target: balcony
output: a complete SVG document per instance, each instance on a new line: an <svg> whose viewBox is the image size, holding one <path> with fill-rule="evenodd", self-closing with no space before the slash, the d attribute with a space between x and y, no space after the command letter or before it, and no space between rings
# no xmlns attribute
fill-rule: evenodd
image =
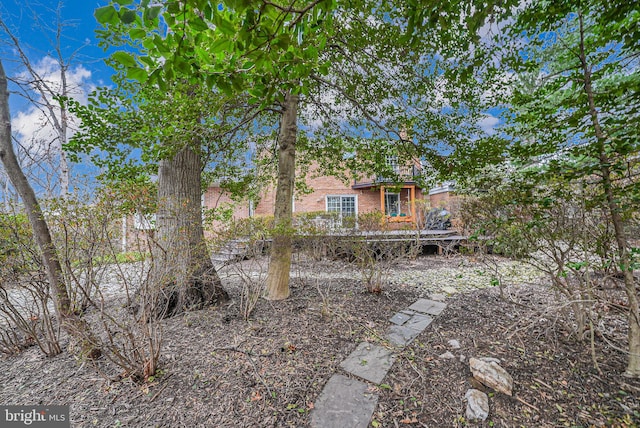
<svg viewBox="0 0 640 428"><path fill-rule="evenodd" d="M386 177L382 175L378 175L373 177L366 177L362 179L354 181L352 188L359 189L371 187L391 183L398 184L402 183L407 184L411 184L415 183L417 178L421 176L421 170L415 166L394 166L393 168L398 178L390 177Z"/></svg>

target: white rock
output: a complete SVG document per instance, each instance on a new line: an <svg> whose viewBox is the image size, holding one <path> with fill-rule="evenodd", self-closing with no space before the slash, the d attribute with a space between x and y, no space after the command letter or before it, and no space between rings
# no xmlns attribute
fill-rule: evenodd
<svg viewBox="0 0 640 428"><path fill-rule="evenodd" d="M450 294L456 294L458 291L458 289L454 287L449 286L445 286L440 289L445 293Z"/></svg>
<svg viewBox="0 0 640 428"><path fill-rule="evenodd" d="M461 354L459 357L459 361L462 362L464 362L466 358L466 356Z"/></svg>
<svg viewBox="0 0 640 428"><path fill-rule="evenodd" d="M450 352L448 351L444 353L440 355L439 354L439 358L444 359L455 359L455 356Z"/></svg>
<svg viewBox="0 0 640 428"><path fill-rule="evenodd" d="M461 347L461 346L458 340L454 339L448 341L448 345L453 349L460 349Z"/></svg>
<svg viewBox="0 0 640 428"><path fill-rule="evenodd" d="M484 392L474 389L469 389L464 396L467 401L466 415L465 415L468 420L473 421L479 420L484 421L488 417L489 411L489 407L488 396Z"/></svg>
<svg viewBox="0 0 640 428"><path fill-rule="evenodd" d="M470 358L469 363L473 376L476 379L485 385L507 395L512 396L513 383L513 379L510 374L494 361L487 362L476 358Z"/></svg>

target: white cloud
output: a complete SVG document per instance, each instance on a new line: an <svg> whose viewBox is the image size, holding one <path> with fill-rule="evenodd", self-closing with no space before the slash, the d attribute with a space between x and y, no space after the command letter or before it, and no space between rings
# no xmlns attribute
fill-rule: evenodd
<svg viewBox="0 0 640 428"><path fill-rule="evenodd" d="M16 138L27 149L34 152L42 152L52 147L59 150L61 143L54 125L54 121L47 107L47 103L58 105L52 96L63 94L63 82L59 64L54 58L47 56L32 65L34 73L39 79L26 71L14 77L17 81L27 83L29 92L33 98L33 102L26 109L15 114L11 122L12 129ZM67 69L65 74L66 80L67 95L83 104L87 104L88 94L96 87L91 82L91 72L81 65ZM69 116L67 138L75 132L77 122L76 118ZM60 120L60 109L56 107L54 111L56 118Z"/></svg>
<svg viewBox="0 0 640 428"><path fill-rule="evenodd" d="M494 116L490 115L486 115L485 117L478 122L478 126L486 133L489 135L493 135L495 132L495 127L500 123L500 119Z"/></svg>

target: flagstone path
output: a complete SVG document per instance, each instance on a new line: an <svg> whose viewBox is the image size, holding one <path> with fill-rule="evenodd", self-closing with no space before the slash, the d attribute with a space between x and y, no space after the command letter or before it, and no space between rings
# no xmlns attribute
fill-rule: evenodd
<svg viewBox="0 0 640 428"><path fill-rule="evenodd" d="M367 382L340 374L334 374L328 381L320 395L311 414L311 426L315 428L367 428L379 398L369 383L380 385L395 361L394 348L366 342L363 342L339 365L344 372L359 378ZM387 331L386 338L391 345L401 348L407 345L431 324L435 316L439 315L446 307L446 303L425 299L420 299L406 309L400 311L390 318L391 325Z"/></svg>

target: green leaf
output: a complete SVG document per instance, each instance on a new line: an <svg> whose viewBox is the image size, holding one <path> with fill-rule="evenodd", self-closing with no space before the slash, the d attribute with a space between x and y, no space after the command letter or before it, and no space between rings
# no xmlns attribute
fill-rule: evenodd
<svg viewBox="0 0 640 428"><path fill-rule="evenodd" d="M241 70L249 70L255 66L255 63L251 61L247 61L242 65Z"/></svg>
<svg viewBox="0 0 640 428"><path fill-rule="evenodd" d="M179 13L180 11L180 3L177 1L171 1L173 2L169 2L167 6L167 12L174 15Z"/></svg>
<svg viewBox="0 0 640 428"><path fill-rule="evenodd" d="M146 8L143 13L143 17L144 21L146 21L155 20L159 15L163 7L159 6L151 6L153 7Z"/></svg>
<svg viewBox="0 0 640 428"><path fill-rule="evenodd" d="M231 80L232 87L235 91L239 92L243 89L244 85L243 79L236 75L232 75L230 80Z"/></svg>
<svg viewBox="0 0 640 428"><path fill-rule="evenodd" d="M205 31L209 29L207 25L203 20L198 17L195 18L190 20L189 21L188 25L189 23L190 28L196 31Z"/></svg>
<svg viewBox="0 0 640 428"><path fill-rule="evenodd" d="M217 39L210 45L211 52L215 53L220 53L227 52L229 44L231 43L226 39L221 37Z"/></svg>
<svg viewBox="0 0 640 428"><path fill-rule="evenodd" d="M181 73L187 75L190 73L191 69L191 65L181 57L176 57L174 63L174 68Z"/></svg>
<svg viewBox="0 0 640 428"><path fill-rule="evenodd" d="M119 51L112 54L112 59L118 63L126 67L135 67L138 65L137 64L134 57L128 53L121 51Z"/></svg>
<svg viewBox="0 0 640 428"><path fill-rule="evenodd" d="M219 79L217 83L219 89L224 93L228 95L231 95L233 91L232 92L232 87L229 83L229 82L223 79Z"/></svg>
<svg viewBox="0 0 640 428"><path fill-rule="evenodd" d="M175 76L175 72L173 68L173 63L169 61L166 61L163 67L164 73L164 75L167 81L167 83L169 83L173 81Z"/></svg>
<svg viewBox="0 0 640 428"><path fill-rule="evenodd" d="M148 74L146 70L136 67L132 67L127 69L127 78L130 79L138 81L142 83L146 81L148 77Z"/></svg>
<svg viewBox="0 0 640 428"><path fill-rule="evenodd" d="M171 51L169 47L164 39L163 38L156 34L153 38L153 42L161 55L165 57L169 57L171 55Z"/></svg>
<svg viewBox="0 0 640 428"><path fill-rule="evenodd" d="M291 42L290 36L288 34L284 34L274 40L272 44L279 47L283 50L286 50L289 46Z"/></svg>
<svg viewBox="0 0 640 428"><path fill-rule="evenodd" d="M99 23L103 25L108 24L117 24L119 18L118 13L112 5L108 5L103 7L97 8L94 13L95 18Z"/></svg>
<svg viewBox="0 0 640 428"><path fill-rule="evenodd" d="M152 72L149 76L149 80L156 83L161 91L166 91L167 89L167 85L165 80L162 75L162 71L164 71L160 68L158 68Z"/></svg>
<svg viewBox="0 0 640 428"><path fill-rule="evenodd" d="M139 39L143 39L146 35L147 34L145 30L137 28L134 28L129 31L129 36L134 40Z"/></svg>
<svg viewBox="0 0 640 428"><path fill-rule="evenodd" d="M136 12L132 10L126 9L128 10L124 10L120 18L123 23L126 24L130 24L134 22L136 18Z"/></svg>
<svg viewBox="0 0 640 428"><path fill-rule="evenodd" d="M213 20L216 27L218 29L225 35L236 35L236 29L234 25L229 21L225 19L218 14L215 14Z"/></svg>

